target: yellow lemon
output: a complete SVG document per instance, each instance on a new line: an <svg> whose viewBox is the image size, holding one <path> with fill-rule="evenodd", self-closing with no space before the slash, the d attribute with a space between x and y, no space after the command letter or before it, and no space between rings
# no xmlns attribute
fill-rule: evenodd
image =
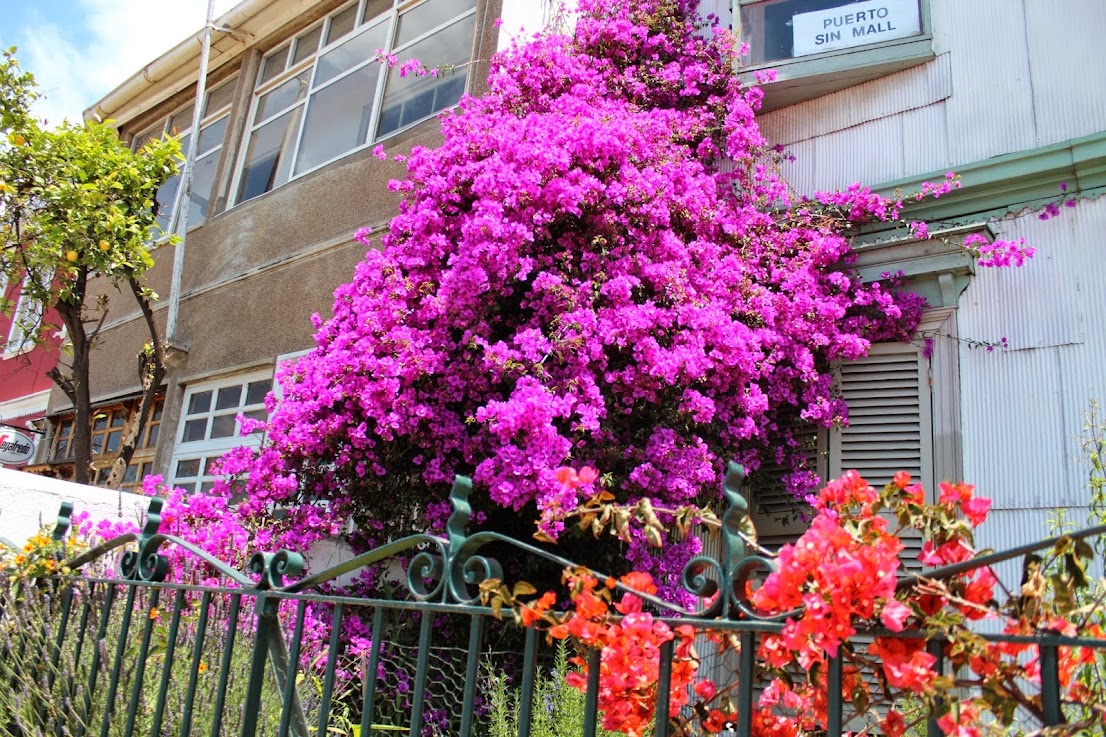
<svg viewBox="0 0 1106 737"><path fill-rule="evenodd" d="M16 146L22 146L26 144L26 138L20 134L16 133L13 133L8 136L9 142Z"/></svg>
<svg viewBox="0 0 1106 737"><path fill-rule="evenodd" d="M73 250L68 250L65 255L67 261L72 262L76 262L78 259L78 255L77 251Z"/></svg>
<svg viewBox="0 0 1106 737"><path fill-rule="evenodd" d="M110 243L105 239L100 240L98 245L101 251L108 251L110 248Z"/></svg>

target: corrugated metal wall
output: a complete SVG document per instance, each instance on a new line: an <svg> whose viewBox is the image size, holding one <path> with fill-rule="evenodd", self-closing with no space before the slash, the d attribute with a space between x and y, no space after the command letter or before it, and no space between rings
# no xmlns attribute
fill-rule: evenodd
<svg viewBox="0 0 1106 737"><path fill-rule="evenodd" d="M930 0L936 58L927 64L798 105L764 114L760 123L770 140L786 145L796 157L809 157L812 143L818 162L813 168L800 159L785 170L799 192L836 188L859 180L872 185L1068 140L1106 130L1106 55L1100 52L1106 27L1106 1L1097 0Z"/></svg>
<svg viewBox="0 0 1106 737"><path fill-rule="evenodd" d="M960 339L992 340L1006 336L1011 348L990 353L963 345L961 351L961 407L964 441L964 477L986 483L985 495L992 497L998 509L1044 509L1087 504L1086 468L1080 465L1083 418L1092 400L1106 401L1106 259L1099 257L1106 249L1106 198L1084 201L1058 218L1043 223L1033 213L996 225L1005 238L1020 234L1039 249L1037 257L1024 269L981 269L960 299L959 321Z"/></svg>
<svg viewBox="0 0 1106 737"><path fill-rule="evenodd" d="M928 64L762 116L761 125L771 141L784 143L796 158L783 171L798 192L842 187L859 180L872 186L1106 131L1106 54L1101 52L1106 29L1106 0L930 0L936 58ZM1026 269L979 269L958 303L964 476L995 500L996 516L985 543L1001 548L1043 534L1046 509L1086 505L1086 468L1079 463L1084 415L1092 400L1106 401L1106 197L1063 210L1061 217L1042 222L1034 212L992 224L999 238L1025 237L1039 252ZM970 346L970 341L996 341L1006 336L1011 348L992 352Z"/></svg>

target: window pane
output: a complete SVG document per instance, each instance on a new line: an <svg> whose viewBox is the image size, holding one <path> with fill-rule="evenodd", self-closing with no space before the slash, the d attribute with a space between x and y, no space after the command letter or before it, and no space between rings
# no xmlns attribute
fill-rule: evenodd
<svg viewBox="0 0 1106 737"><path fill-rule="evenodd" d="M278 76L285 69L289 46L286 44L275 52L274 54L265 59L262 65L262 71L259 86L264 84Z"/></svg>
<svg viewBox="0 0 1106 737"><path fill-rule="evenodd" d="M206 437L207 420L205 418L201 419L186 421L183 442L192 442L202 440Z"/></svg>
<svg viewBox="0 0 1106 737"><path fill-rule="evenodd" d="M239 407L240 403L242 391L242 386L238 385L219 389L215 407L216 410L220 410Z"/></svg>
<svg viewBox="0 0 1106 737"><path fill-rule="evenodd" d="M256 130L251 136L239 187L237 202L243 202L257 196L288 180L292 148L302 109L297 108Z"/></svg>
<svg viewBox="0 0 1106 737"><path fill-rule="evenodd" d="M269 413L264 411L264 409L251 409L251 411L242 413L242 417L248 417L251 419L260 419L261 422L265 422L269 417Z"/></svg>
<svg viewBox="0 0 1106 737"><path fill-rule="evenodd" d="M155 447L159 437L160 425L151 426L148 431L147 441L143 447Z"/></svg>
<svg viewBox="0 0 1106 737"><path fill-rule="evenodd" d="M124 473L123 483L128 484L133 484L136 482L138 474L138 468L133 465L129 465Z"/></svg>
<svg viewBox="0 0 1106 737"><path fill-rule="evenodd" d="M188 415L207 412L210 410L210 406L212 391L205 391L203 392L198 392L192 395L189 404Z"/></svg>
<svg viewBox="0 0 1106 737"><path fill-rule="evenodd" d="M229 117L224 117L216 121L209 124L201 129L198 146L197 154L202 155L221 145L224 140Z"/></svg>
<svg viewBox="0 0 1106 737"><path fill-rule="evenodd" d="M251 382L248 386L245 404L250 405L263 403L266 396L271 389L272 383L270 379L261 381Z"/></svg>
<svg viewBox="0 0 1106 737"><path fill-rule="evenodd" d="M326 44L330 44L337 40L346 34L353 30L356 21L357 3L332 17L327 35Z"/></svg>
<svg viewBox="0 0 1106 737"><path fill-rule="evenodd" d="M160 421L161 419L164 405L162 401L159 400L155 405L154 409L152 413L152 419L155 421Z"/></svg>
<svg viewBox="0 0 1106 737"><path fill-rule="evenodd" d="M186 493L191 494L195 494L195 484L193 483L184 484L180 483L175 483L174 486L181 489Z"/></svg>
<svg viewBox="0 0 1106 737"><path fill-rule="evenodd" d="M383 14L389 11L393 6L392 0L368 0L366 4L365 11L362 17L362 23L368 23Z"/></svg>
<svg viewBox="0 0 1106 737"><path fill-rule="evenodd" d="M362 32L320 57L317 63L315 86L320 85L341 73L375 56L376 50L387 45L388 22L381 22Z"/></svg>
<svg viewBox="0 0 1106 737"><path fill-rule="evenodd" d="M475 0L429 0L424 3L401 15L397 35L396 48L428 32L452 18L475 7Z"/></svg>
<svg viewBox="0 0 1106 737"><path fill-rule="evenodd" d="M68 449L68 440L64 439L59 439L57 443L57 447L56 451L55 456L59 458L64 458Z"/></svg>
<svg viewBox="0 0 1106 737"><path fill-rule="evenodd" d="M121 443L121 431L113 431L109 433L107 441L107 452L112 453L117 453Z"/></svg>
<svg viewBox="0 0 1106 737"><path fill-rule="evenodd" d="M751 47L745 63L750 65L811 54L820 51L859 46L921 33L918 3L907 0L895 0L891 3L878 4L867 0L767 0L741 6L741 23L743 38ZM795 20L805 13L820 13L812 18ZM875 17L869 20L869 10Z"/></svg>
<svg viewBox="0 0 1106 737"><path fill-rule="evenodd" d="M163 122L156 125L147 130L142 132L135 136L133 147L136 151L140 149L147 143L153 140L160 140L163 134Z"/></svg>
<svg viewBox="0 0 1106 737"><path fill-rule="evenodd" d="M199 475L200 463L200 459L196 458L178 461L176 469L175 476L179 478L184 477L195 477Z"/></svg>
<svg viewBox="0 0 1106 737"><path fill-rule="evenodd" d="M108 420L108 415L101 413L94 417L93 427L94 431L104 430L107 426Z"/></svg>
<svg viewBox="0 0 1106 737"><path fill-rule="evenodd" d="M274 114L278 113L286 108L303 99L306 94L311 70L306 70L298 75L284 82L269 92L261 96L255 116L255 122L261 121Z"/></svg>
<svg viewBox="0 0 1106 737"><path fill-rule="evenodd" d="M377 138L413 123L457 103L463 91L467 73L467 66L456 71L442 70L438 77L409 75L400 78L397 67L390 69ZM469 61L475 26L475 16L471 16L412 46L398 56L401 63L412 58L419 58L427 68L444 67L463 64Z"/></svg>
<svg viewBox="0 0 1106 737"><path fill-rule="evenodd" d="M228 414L214 417L210 434L210 439L233 437L235 433L236 422L234 414Z"/></svg>
<svg viewBox="0 0 1106 737"><path fill-rule="evenodd" d="M194 104L190 103L187 107L171 117L168 126L168 131L173 135L177 135L190 129L192 125L192 120L195 108Z"/></svg>
<svg viewBox="0 0 1106 737"><path fill-rule="evenodd" d="M99 455L103 452L104 435L94 435L91 439L91 452L92 456Z"/></svg>
<svg viewBox="0 0 1106 737"><path fill-rule="evenodd" d="M236 75L209 90L207 103L204 109L204 117L210 115L230 106L235 92Z"/></svg>
<svg viewBox="0 0 1106 737"><path fill-rule="evenodd" d="M110 421L110 426L114 428L121 427L124 425L126 417L125 413L122 411L115 411L112 415Z"/></svg>
<svg viewBox="0 0 1106 737"><path fill-rule="evenodd" d="M303 35L297 39L296 48L292 63L293 66L307 59L317 52L322 31L322 24Z"/></svg>
<svg viewBox="0 0 1106 737"><path fill-rule="evenodd" d="M372 114L372 108L381 67L374 63L363 67L333 84L313 94L309 101L301 148L297 158L296 174L309 170L365 143Z"/></svg>
<svg viewBox="0 0 1106 737"><path fill-rule="evenodd" d="M204 475L209 475L207 476L215 475L217 466L221 459L222 458L218 456L206 458L204 469Z"/></svg>
<svg viewBox="0 0 1106 737"><path fill-rule="evenodd" d="M190 206L188 214L187 226L194 226L202 223L206 218L213 192L214 181L219 157L217 151L196 160L193 175L192 191L190 197Z"/></svg>
<svg viewBox="0 0 1106 737"><path fill-rule="evenodd" d="M201 483L200 489L201 493L207 493L211 491L214 486L214 482L206 481Z"/></svg>

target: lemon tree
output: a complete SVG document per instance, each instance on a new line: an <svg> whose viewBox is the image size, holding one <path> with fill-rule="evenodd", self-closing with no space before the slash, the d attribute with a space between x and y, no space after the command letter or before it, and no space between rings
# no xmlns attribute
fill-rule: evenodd
<svg viewBox="0 0 1106 737"><path fill-rule="evenodd" d="M153 249L172 240L161 236L157 223L155 197L158 187L179 171L180 143L170 138L150 142L135 152L122 142L112 122L64 123L49 129L35 120L28 107L38 94L33 76L20 68L11 48L0 61L0 282L22 285L21 296L31 308L18 311L26 348L49 341L65 329L61 358L49 376L73 403L75 415L73 446L76 460L75 481L88 483L91 452L90 366L97 338L117 298L137 301L150 337L140 357L141 377L146 396L122 450L120 474L126 465L164 375L163 346L151 311L156 295L144 285L143 274L154 265ZM0 298L0 311L12 315L14 293L11 287Z"/></svg>

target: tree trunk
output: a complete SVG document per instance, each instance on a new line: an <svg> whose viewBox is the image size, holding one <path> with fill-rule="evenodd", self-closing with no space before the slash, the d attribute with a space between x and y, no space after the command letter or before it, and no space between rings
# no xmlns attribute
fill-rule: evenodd
<svg viewBox="0 0 1106 737"><path fill-rule="evenodd" d="M139 354L139 369L143 392L139 406L134 416L125 429L119 454L114 463L107 484L108 488L118 489L124 479L125 473L152 412L157 393L166 375L163 344L153 314L151 303L136 280L132 277L128 281L133 295L141 311L146 324L150 339L144 351Z"/></svg>
<svg viewBox="0 0 1106 737"><path fill-rule="evenodd" d="M60 364L49 372L49 376L70 400L74 409L74 421L70 442L74 452L75 464L74 482L88 485L90 478L91 456L91 406L89 380L90 355L93 336L86 334L81 308L86 281L86 275L82 269L73 286L71 300L64 302L58 302L55 307L68 332L72 347L71 361L67 375L60 370Z"/></svg>

